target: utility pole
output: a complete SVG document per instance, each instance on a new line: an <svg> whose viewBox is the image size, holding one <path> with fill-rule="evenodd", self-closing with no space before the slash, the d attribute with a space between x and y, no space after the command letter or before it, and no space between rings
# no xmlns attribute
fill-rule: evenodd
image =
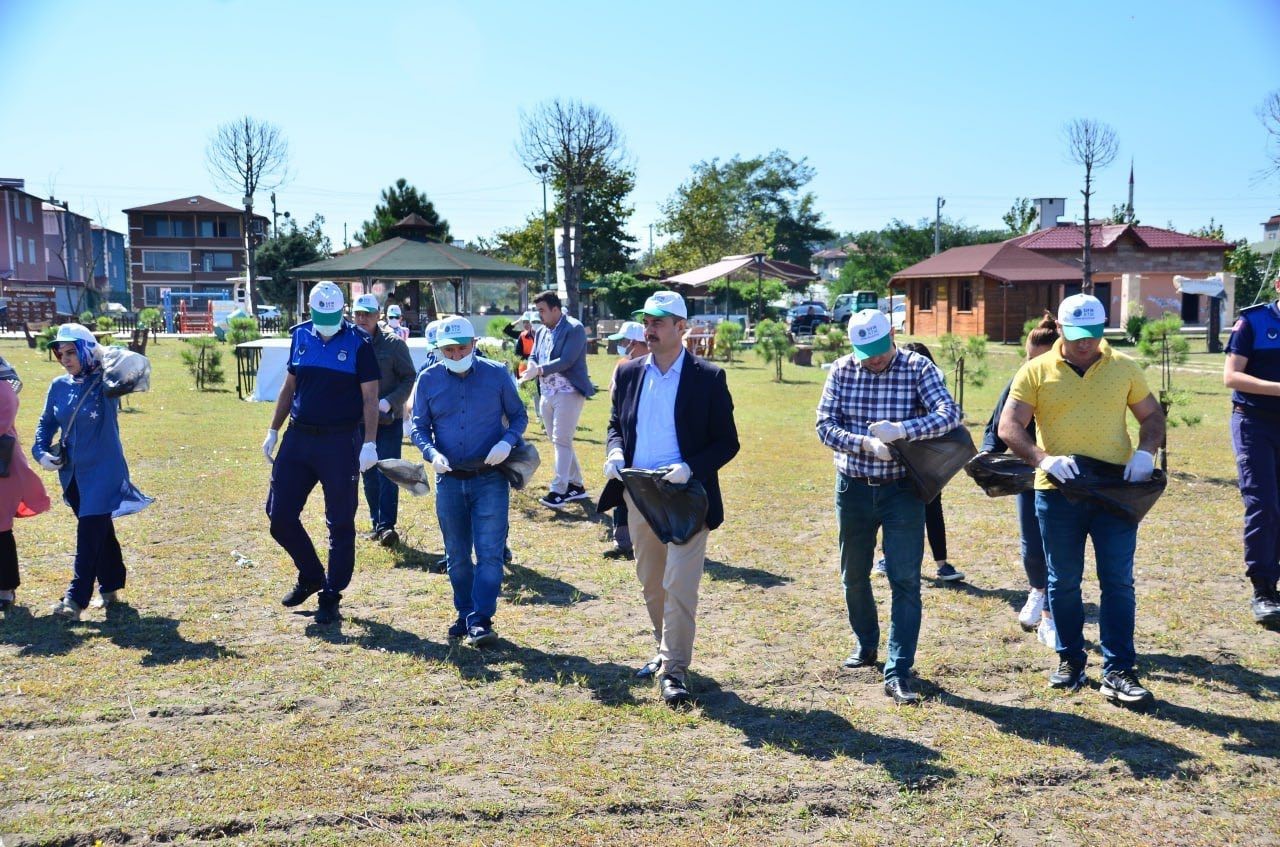
<svg viewBox="0 0 1280 847"><path fill-rule="evenodd" d="M941 252L940 247L941 242L940 235L940 218L941 210L945 205L945 199L941 197L936 198L935 222L934 245L934 250L933 254L936 255Z"/></svg>
<svg viewBox="0 0 1280 847"><path fill-rule="evenodd" d="M344 250L349 249L348 232L348 224L344 221L343 225L344 229L343 244Z"/></svg>
<svg viewBox="0 0 1280 847"><path fill-rule="evenodd" d="M653 257L653 223L648 224L649 236L649 248L648 252L650 261L652 261Z"/></svg>
<svg viewBox="0 0 1280 847"><path fill-rule="evenodd" d="M278 215L276 201L276 194L273 190L270 196L272 208L273 237L277 238L279 237L278 226Z"/></svg>
<svg viewBox="0 0 1280 847"><path fill-rule="evenodd" d="M542 185L543 205L542 228L542 247L544 290L553 290L553 285L551 276L550 257L551 247L549 241L549 236L547 222L547 175L550 166L546 163L542 163L535 166L535 171L539 174Z"/></svg>

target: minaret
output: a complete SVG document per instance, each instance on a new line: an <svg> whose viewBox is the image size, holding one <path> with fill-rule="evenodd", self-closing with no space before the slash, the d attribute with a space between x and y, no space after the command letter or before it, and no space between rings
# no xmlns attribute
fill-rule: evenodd
<svg viewBox="0 0 1280 847"><path fill-rule="evenodd" d="M1128 201L1125 212L1125 223L1132 224L1134 220L1134 172L1133 161L1131 158L1131 167L1128 188Z"/></svg>

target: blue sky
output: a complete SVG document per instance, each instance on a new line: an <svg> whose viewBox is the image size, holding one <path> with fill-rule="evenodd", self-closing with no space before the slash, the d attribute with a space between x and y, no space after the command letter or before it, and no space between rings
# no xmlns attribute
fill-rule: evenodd
<svg viewBox="0 0 1280 847"><path fill-rule="evenodd" d="M637 175L632 230L643 246L665 200L700 160L785 150L818 171L811 187L828 224L840 231L878 228L891 219L932 217L935 195L948 199L944 214L968 224L995 228L1015 197L1067 196L1067 217L1079 219L1081 170L1067 159L1061 126L1075 116L1106 121L1119 133L1121 157L1099 177L1096 211L1124 202L1130 157L1136 165L1136 212L1143 223L1189 229L1218 219L1231 237L1260 238L1260 222L1280 210L1280 178L1257 181L1266 163L1266 136L1255 112L1268 92L1280 86L1280 4L1272 0L1110 3L651 2L647 3L324 2L0 0L0 100L5 118L0 138L0 175L26 177L29 190L69 200L75 209L123 230L122 208L199 193L234 203L239 198L216 191L204 165L204 147L215 126L245 113L278 124L291 144L292 180L278 191L280 207L305 220L322 213L334 243L369 216L380 189L402 176L428 193L459 238L517 226L542 203L539 183L519 166L514 149L520 113L551 97L581 99L606 111L622 129Z"/></svg>

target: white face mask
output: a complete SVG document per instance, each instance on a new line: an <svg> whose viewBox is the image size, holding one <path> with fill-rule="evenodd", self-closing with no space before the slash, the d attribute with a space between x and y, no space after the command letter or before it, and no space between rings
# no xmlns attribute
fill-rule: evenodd
<svg viewBox="0 0 1280 847"><path fill-rule="evenodd" d="M340 330L342 323L340 320L338 323L330 326L326 326L313 323L315 330L320 336L326 339L333 337Z"/></svg>
<svg viewBox="0 0 1280 847"><path fill-rule="evenodd" d="M460 374L466 372L471 368L474 358L474 352L458 360L451 359L442 355L440 360L449 371Z"/></svg>
<svg viewBox="0 0 1280 847"><path fill-rule="evenodd" d="M387 322L389 326L395 329L399 328L401 322L399 318L388 318Z"/></svg>

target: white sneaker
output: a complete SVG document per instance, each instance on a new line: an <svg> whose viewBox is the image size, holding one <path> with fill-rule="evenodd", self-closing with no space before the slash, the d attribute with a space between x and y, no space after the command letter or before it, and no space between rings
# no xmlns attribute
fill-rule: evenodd
<svg viewBox="0 0 1280 847"><path fill-rule="evenodd" d="M101 592L90 601L89 608L100 609L110 606L118 601L118 591L112 591L110 592Z"/></svg>
<svg viewBox="0 0 1280 847"><path fill-rule="evenodd" d="M1046 646L1052 649L1057 649L1057 637L1056 626L1052 617L1042 617L1037 630L1037 639Z"/></svg>
<svg viewBox="0 0 1280 847"><path fill-rule="evenodd" d="M51 609L51 613L56 617L69 621L79 621L83 609L69 599L64 598L54 603Z"/></svg>
<svg viewBox="0 0 1280 847"><path fill-rule="evenodd" d="M887 567L885 558L881 557L873 564L873 573L883 576L887 576Z"/></svg>
<svg viewBox="0 0 1280 847"><path fill-rule="evenodd" d="M1046 602L1046 591L1032 588L1029 592L1025 603L1018 615L1018 621L1024 630L1029 632L1037 628L1037 623L1041 618Z"/></svg>

